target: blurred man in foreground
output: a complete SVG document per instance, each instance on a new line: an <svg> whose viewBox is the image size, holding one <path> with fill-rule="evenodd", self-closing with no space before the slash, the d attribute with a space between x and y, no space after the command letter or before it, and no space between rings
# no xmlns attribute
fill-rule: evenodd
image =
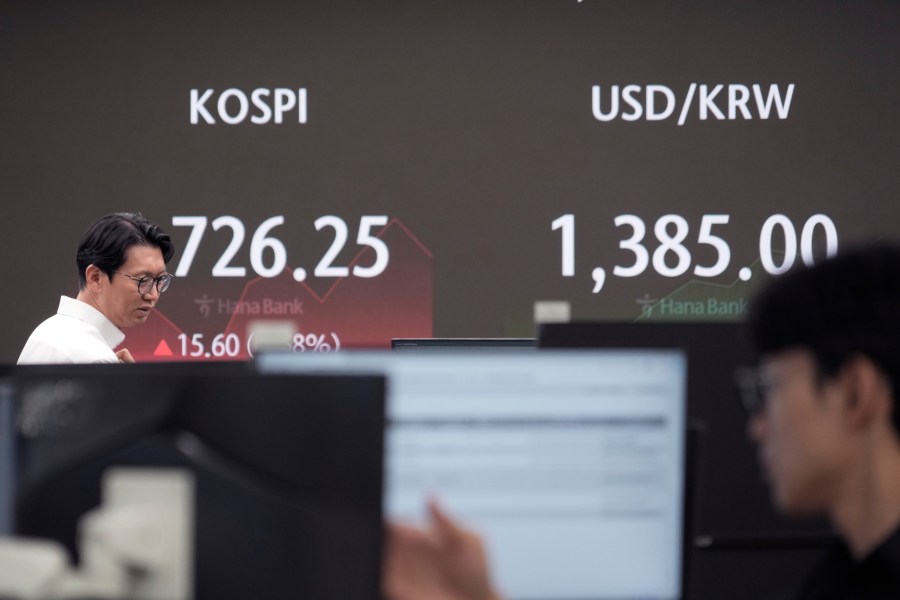
<svg viewBox="0 0 900 600"><path fill-rule="evenodd" d="M169 237L161 228L135 213L117 213L103 217L88 228L79 244L76 258L80 288L77 298L61 297L57 314L42 322L30 336L18 360L18 364L65 363L102 363L135 362L127 349L114 350L124 341L125 335L122 330L145 322L162 294L169 286L172 276L164 269L175 251Z"/></svg>
<svg viewBox="0 0 900 600"><path fill-rule="evenodd" d="M794 515L826 514L842 540L807 578L796 596L797 600L900 599L900 409L895 390L900 390L900 249L880 246L844 253L813 268L799 269L775 281L754 303L751 326L761 357L759 370L742 378L743 402L750 416L748 434L758 443L761 464L772 489L773 504L784 513ZM499 597L492 586L481 540L449 519L437 506L431 505L431 528L424 530L396 524L389 527L384 583L386 596L394 600L492 600Z"/></svg>
<svg viewBox="0 0 900 600"><path fill-rule="evenodd" d="M881 246L845 253L816 267L793 272L777 281L755 301L751 327L761 358L756 384L743 397L750 416L749 433L759 446L759 457L776 507L787 515L827 515L842 541L806 579L797 599L900 598L900 408L897 397L900 388L900 249Z"/></svg>

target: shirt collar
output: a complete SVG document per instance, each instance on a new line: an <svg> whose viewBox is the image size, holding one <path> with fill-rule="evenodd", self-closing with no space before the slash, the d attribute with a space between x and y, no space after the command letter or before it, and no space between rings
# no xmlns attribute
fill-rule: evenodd
<svg viewBox="0 0 900 600"><path fill-rule="evenodd" d="M92 306L82 301L65 296L61 296L58 310L58 314L78 319L95 327L112 350L122 343L126 335L119 329L102 313Z"/></svg>

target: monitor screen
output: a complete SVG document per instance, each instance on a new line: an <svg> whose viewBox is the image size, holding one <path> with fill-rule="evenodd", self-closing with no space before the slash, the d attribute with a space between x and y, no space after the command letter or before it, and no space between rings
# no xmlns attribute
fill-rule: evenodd
<svg viewBox="0 0 900 600"><path fill-rule="evenodd" d="M15 468L14 457L14 430L13 405L14 399L12 383L4 377L0 377L0 536L11 535L13 527L13 508L14 472Z"/></svg>
<svg viewBox="0 0 900 600"><path fill-rule="evenodd" d="M776 515L771 506L768 490L761 478L754 447L747 438L746 417L740 406L734 376L737 367L754 365L754 353L744 325L740 323L663 323L582 322L561 324L542 324L539 329L539 343L542 349L577 349L682 347L689 356L687 411L689 416L702 422L704 429L698 476L700 485L695 499L697 534L716 543L756 540L765 546L767 540L779 543L787 536L797 536L798 541L813 533L815 542L822 542L817 536L828 529L819 520L791 521Z"/></svg>
<svg viewBox="0 0 900 600"><path fill-rule="evenodd" d="M691 424L699 424L702 432L696 454L691 498L693 531L690 545L696 549L687 556L691 563L689 587L692 595L702 598L728 597L734 600L770 597L791 586L799 574L808 571L818 558L820 552L833 541L833 535L823 519L791 520L776 514L771 504L768 488L763 481L754 446L748 439L746 417L740 405L734 379L735 367L752 365L755 358L744 324L736 323L647 322L577 322L562 324L542 324L539 329L539 344L543 352L576 349L682 347L689 357L687 412Z"/></svg>
<svg viewBox="0 0 900 600"><path fill-rule="evenodd" d="M500 351L531 351L537 349L537 340L533 338L393 338L390 343L393 351L462 351L477 350Z"/></svg>
<svg viewBox="0 0 900 600"><path fill-rule="evenodd" d="M565 599L680 598L681 589L684 435L685 357L677 351L576 352L572 353L345 354L324 356L264 355L257 362L263 372L281 372L383 368L389 377L385 510L392 519L422 520L427 498L434 495L454 516L485 535L495 579L502 593L513 599Z"/></svg>
<svg viewBox="0 0 900 600"><path fill-rule="evenodd" d="M194 493L194 598L199 600L227 598L379 598L383 482L384 378L380 376L328 376L188 375L183 369L166 377L158 366L151 369L88 366L61 369L55 376L50 368L20 372L16 377L17 471L16 534L56 539L75 553L78 519L101 503L101 480L110 467L174 467L192 474Z"/></svg>

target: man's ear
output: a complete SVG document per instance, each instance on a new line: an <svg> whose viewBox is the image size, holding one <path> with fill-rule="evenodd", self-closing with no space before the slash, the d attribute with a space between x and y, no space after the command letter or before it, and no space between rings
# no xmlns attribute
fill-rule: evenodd
<svg viewBox="0 0 900 600"><path fill-rule="evenodd" d="M883 371L869 358L863 355L855 355L847 360L840 373L844 394L844 409L846 413L848 425L855 429L866 428L877 420L883 418L890 419L892 403L891 398L891 386Z"/></svg>
<svg viewBox="0 0 900 600"><path fill-rule="evenodd" d="M98 292L102 285L102 280L107 277L104 272L93 264L91 264L85 269L86 287Z"/></svg>

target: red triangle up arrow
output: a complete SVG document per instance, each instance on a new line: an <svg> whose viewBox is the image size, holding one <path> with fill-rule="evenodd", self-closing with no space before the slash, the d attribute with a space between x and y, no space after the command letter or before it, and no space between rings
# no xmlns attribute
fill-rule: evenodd
<svg viewBox="0 0 900 600"><path fill-rule="evenodd" d="M153 353L154 356L164 356L169 357L173 356L173 352L165 340L166 339L162 339L156 348Z"/></svg>

